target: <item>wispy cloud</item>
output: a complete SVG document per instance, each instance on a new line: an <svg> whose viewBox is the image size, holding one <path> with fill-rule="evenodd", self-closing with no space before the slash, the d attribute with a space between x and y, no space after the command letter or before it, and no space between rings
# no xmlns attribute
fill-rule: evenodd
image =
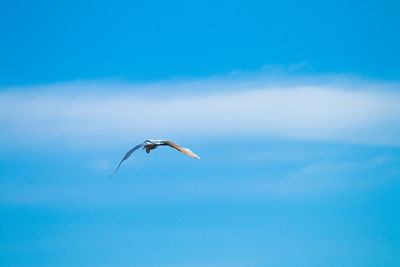
<svg viewBox="0 0 400 267"><path fill-rule="evenodd" d="M46 182L31 184L36 179L30 178L30 183L11 181L7 183L3 183L0 189L0 203L11 205L25 205L29 204L46 205L77 205L81 207L100 205L128 205L137 204L144 205L181 203L182 202L203 203L234 199L261 201L275 199L297 200L337 194L352 193L361 191L381 189L397 179L398 175L398 159L393 160L386 158L366 158L368 159L321 161L315 159L287 173L283 171L276 172L259 169L257 174L238 174L234 172L224 171L224 175L214 171L196 175L196 169L185 171L184 178L175 172L158 173L154 165L151 173L138 170L131 172L129 179L119 178L113 181L104 176L86 177L81 180L72 182L75 178L69 177L68 182L54 183L55 178ZM165 165L159 168L166 168Z"/></svg>
<svg viewBox="0 0 400 267"><path fill-rule="evenodd" d="M292 138L296 139L400 145L400 93L386 83L349 80L349 85L325 82L308 84L304 79L289 85L283 82L281 86L276 81L272 84L257 82L251 79L238 81L230 90L235 81L221 80L171 82L135 85L116 83L79 83L48 86L35 90L28 88L20 88L16 90L3 90L0 94L0 117L3 142L51 141L63 139L88 141L110 139L123 141L148 137L173 137L177 136L228 137L245 136L253 138L264 137ZM186 93L185 87L198 88L197 92Z"/></svg>

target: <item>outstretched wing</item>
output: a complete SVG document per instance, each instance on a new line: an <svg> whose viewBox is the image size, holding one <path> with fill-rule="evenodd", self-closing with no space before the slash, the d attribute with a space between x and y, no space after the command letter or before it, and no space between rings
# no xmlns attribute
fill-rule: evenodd
<svg viewBox="0 0 400 267"><path fill-rule="evenodd" d="M118 165L118 166L114 172L114 173L109 176L113 176L117 171L122 163L123 162L130 157L133 152L140 148L144 146L145 143L141 143L143 144L140 144L134 147L130 150L127 152Z"/></svg>
<svg viewBox="0 0 400 267"><path fill-rule="evenodd" d="M183 147L173 142L169 141L162 141L162 145L167 145L174 148L187 155L193 158L201 159L200 158L200 157L193 153L190 149L186 148Z"/></svg>

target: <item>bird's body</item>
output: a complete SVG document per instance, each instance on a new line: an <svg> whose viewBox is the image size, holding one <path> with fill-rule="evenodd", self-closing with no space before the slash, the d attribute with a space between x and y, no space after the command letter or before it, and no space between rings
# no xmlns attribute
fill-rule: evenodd
<svg viewBox="0 0 400 267"><path fill-rule="evenodd" d="M176 149L181 152L193 158L197 158L200 159L200 157L193 153L190 149L186 148L183 147L173 142L164 140L153 140L150 139L146 140L142 143L136 146L127 152L120 162L118 166L114 172L111 176L112 176L116 173L123 161L124 161L129 158L131 154L135 151L140 148L145 149L147 153L150 153L152 149L153 150L157 148L159 146L169 146Z"/></svg>

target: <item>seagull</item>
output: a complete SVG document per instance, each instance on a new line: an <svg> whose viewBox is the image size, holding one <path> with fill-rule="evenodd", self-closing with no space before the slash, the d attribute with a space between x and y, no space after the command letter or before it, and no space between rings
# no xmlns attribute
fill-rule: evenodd
<svg viewBox="0 0 400 267"><path fill-rule="evenodd" d="M171 141L161 140L153 140L150 139L146 140L142 143L137 145L127 152L118 165L116 169L113 174L109 176L114 176L117 171L122 163L123 162L129 158L133 152L140 148L145 149L148 154L151 150L155 149L159 146L169 146L176 149L181 152L193 158L201 159L200 158L200 157L195 154L189 149L181 146Z"/></svg>

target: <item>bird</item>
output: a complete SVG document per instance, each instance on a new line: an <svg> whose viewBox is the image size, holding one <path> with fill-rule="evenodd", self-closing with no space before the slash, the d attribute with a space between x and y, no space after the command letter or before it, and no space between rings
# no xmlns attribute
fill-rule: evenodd
<svg viewBox="0 0 400 267"><path fill-rule="evenodd" d="M181 146L171 141L163 140L155 140L147 139L142 143L137 145L128 151L119 163L116 169L113 174L110 175L111 177L115 175L115 174L118 170L123 162L129 158L133 152L140 148L145 149L147 153L150 153L150 151L155 149L159 146L169 146L176 149L181 152L193 158L201 159L200 158L199 156L198 156L189 149Z"/></svg>

